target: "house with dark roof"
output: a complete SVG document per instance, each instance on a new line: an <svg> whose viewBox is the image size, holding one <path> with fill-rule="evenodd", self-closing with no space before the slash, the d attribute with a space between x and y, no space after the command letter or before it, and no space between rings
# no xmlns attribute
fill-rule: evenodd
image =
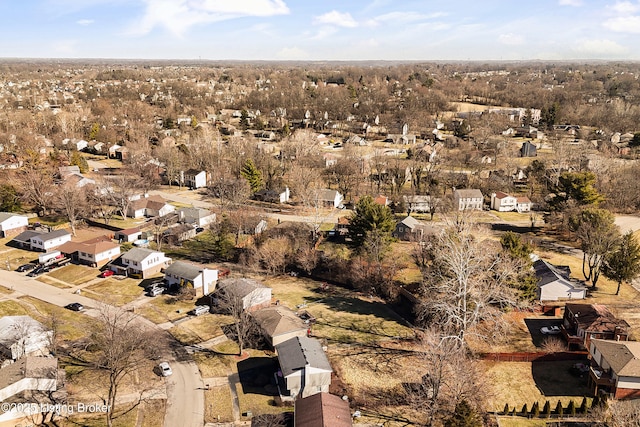
<svg viewBox="0 0 640 427"><path fill-rule="evenodd" d="M520 157L536 157L537 155L537 146L529 141L524 141L520 149Z"/></svg>
<svg viewBox="0 0 640 427"><path fill-rule="evenodd" d="M573 299L583 299L586 297L587 289L585 285L574 280L569 277L570 272L557 266L555 266L543 260L540 259L534 262L533 266L537 280L537 299L541 301L553 301Z"/></svg>
<svg viewBox="0 0 640 427"><path fill-rule="evenodd" d="M470 210L482 210L484 202L484 197L482 193L479 189L456 189L453 194L454 202L454 207L457 207L459 211Z"/></svg>
<svg viewBox="0 0 640 427"><path fill-rule="evenodd" d="M214 291L218 278L218 269L211 269L198 265L182 261L175 261L164 270L166 284L171 287L189 287L196 290L196 294L201 296L210 294Z"/></svg>
<svg viewBox="0 0 640 427"><path fill-rule="evenodd" d="M28 230L19 234L11 240L12 242L19 247L26 249L45 252L57 247L71 240L71 233L65 230L54 230L50 232L45 232L33 230Z"/></svg>
<svg viewBox="0 0 640 427"><path fill-rule="evenodd" d="M570 345L575 345L589 350L591 339L600 339L620 341L624 341L628 340L630 326L625 320L617 318L606 306L599 304L590 304L566 303L563 318L563 334Z"/></svg>
<svg viewBox="0 0 640 427"><path fill-rule="evenodd" d="M607 393L617 399L635 399L640 398L640 342L630 341L614 341L594 339L590 342L589 350L591 361L589 380L589 386L594 395L602 392Z"/></svg>
<svg viewBox="0 0 640 427"><path fill-rule="evenodd" d="M332 368L320 342L315 339L304 336L290 339L275 346L280 369L276 374L280 395L283 401L294 400L299 397L304 398L322 392L328 393L331 382Z"/></svg>
<svg viewBox="0 0 640 427"><path fill-rule="evenodd" d="M208 184L208 179L207 172L203 170L189 169L181 172L181 178L183 185L184 185L192 189L196 189L206 187Z"/></svg>
<svg viewBox="0 0 640 427"><path fill-rule="evenodd" d="M7 212L0 212L0 237L3 238L17 235L27 230L28 226L28 218L25 216Z"/></svg>
<svg viewBox="0 0 640 427"><path fill-rule="evenodd" d="M396 224L395 230L392 232L392 236L404 241L417 241L425 235L428 234L435 234L437 231L435 227L423 223L411 216L407 216Z"/></svg>
<svg viewBox="0 0 640 427"><path fill-rule="evenodd" d="M145 248L134 247L120 257L109 264L109 269L118 274L134 277L143 278L147 278L161 271L171 264L171 258L166 257L164 253Z"/></svg>
<svg viewBox="0 0 640 427"><path fill-rule="evenodd" d="M261 308L270 306L272 293L272 289L255 280L246 278L228 278L218 282L216 293L221 293L230 298L240 298L242 301L243 309L247 311L253 311Z"/></svg>
<svg viewBox="0 0 640 427"><path fill-rule="evenodd" d="M325 189L321 189L316 191L316 199L319 205L327 207L336 208L342 204L344 197L342 194L335 190Z"/></svg>
<svg viewBox="0 0 640 427"><path fill-rule="evenodd" d="M293 338L307 336L309 331L309 327L295 312L283 305L278 305L254 311L251 315L262 332L265 338L273 348L283 342Z"/></svg>
<svg viewBox="0 0 640 427"><path fill-rule="evenodd" d="M352 418L348 401L334 395L327 393L318 393L311 396L295 400L294 425L296 427L352 427Z"/></svg>

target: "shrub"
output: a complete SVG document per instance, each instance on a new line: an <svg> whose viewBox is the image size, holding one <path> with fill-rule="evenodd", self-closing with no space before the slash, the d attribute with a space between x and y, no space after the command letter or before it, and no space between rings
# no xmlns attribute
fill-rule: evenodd
<svg viewBox="0 0 640 427"><path fill-rule="evenodd" d="M527 414L528 416L528 405L525 403L522 408L521 413L526 416Z"/></svg>
<svg viewBox="0 0 640 427"><path fill-rule="evenodd" d="M540 415L540 411L539 404L537 401L533 404L532 409L532 411L531 412L534 417L539 417Z"/></svg>
<svg viewBox="0 0 640 427"><path fill-rule="evenodd" d="M576 409L575 404L573 400L571 400L568 405L567 410L567 411L571 416L575 416L576 414Z"/></svg>
<svg viewBox="0 0 640 427"><path fill-rule="evenodd" d="M503 409L502 413L505 415L507 415L509 412L509 407L508 403L506 403Z"/></svg>
<svg viewBox="0 0 640 427"><path fill-rule="evenodd" d="M561 419L564 413L564 410L562 402L559 399L555 409L555 412Z"/></svg>
<svg viewBox="0 0 640 427"><path fill-rule="evenodd" d="M588 398L584 397L583 398L581 405L579 409L579 412L582 414L586 414L587 410L587 399Z"/></svg>
<svg viewBox="0 0 640 427"><path fill-rule="evenodd" d="M549 418L551 414L550 402L548 401L546 401L544 406L543 409L543 414L545 418Z"/></svg>

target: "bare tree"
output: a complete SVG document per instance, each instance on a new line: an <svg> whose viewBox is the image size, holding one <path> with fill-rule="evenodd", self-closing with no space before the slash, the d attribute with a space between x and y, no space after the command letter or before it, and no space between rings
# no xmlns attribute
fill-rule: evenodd
<svg viewBox="0 0 640 427"><path fill-rule="evenodd" d="M148 355L157 339L148 329L144 327L136 316L117 307L104 305L100 308L96 324L89 337L91 347L97 350L91 354L93 364L95 368L107 374L107 395L104 401L108 408L106 413L107 425L112 427L114 418L118 392L121 385L125 379L135 374L141 369L145 369L148 362Z"/></svg>
<svg viewBox="0 0 640 427"><path fill-rule="evenodd" d="M227 281L220 284L216 292L216 296L218 300L217 304L219 309L233 318L234 324L234 331L239 347L238 355L242 355L245 348L249 344L251 336L253 336L257 327L247 308L251 306L251 301L247 301L237 292L233 288L233 284L238 280L247 280L245 279L231 279L231 281Z"/></svg>
<svg viewBox="0 0 640 427"><path fill-rule="evenodd" d="M76 228L78 223L86 213L88 208L87 199L87 191L85 187L78 187L72 182L68 182L58 187L56 194L56 200L57 210L66 216L69 221L71 229L73 235L76 236Z"/></svg>
<svg viewBox="0 0 640 427"><path fill-rule="evenodd" d="M52 190L54 187L54 171L50 166L40 165L35 165L37 166L24 168L18 175L18 180L22 193L24 201L34 205L39 215L46 215L53 203L54 198L54 194Z"/></svg>

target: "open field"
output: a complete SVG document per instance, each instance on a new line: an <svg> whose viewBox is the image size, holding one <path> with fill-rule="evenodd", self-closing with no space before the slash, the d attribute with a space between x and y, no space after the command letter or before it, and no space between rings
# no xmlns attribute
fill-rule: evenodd
<svg viewBox="0 0 640 427"><path fill-rule="evenodd" d="M188 311L194 308L196 300L195 299L191 300L182 301L170 295L165 294L155 297L149 302L142 306L137 312L139 314L157 324L176 320L186 316Z"/></svg>
<svg viewBox="0 0 640 427"><path fill-rule="evenodd" d="M140 280L129 278L115 278L112 276L108 278L99 279L99 281L89 286L83 290L85 296L117 306L121 306L130 302L141 296L145 290L140 285Z"/></svg>
<svg viewBox="0 0 640 427"><path fill-rule="evenodd" d="M69 264L69 265L59 268L47 273L49 276L72 285L79 285L87 282L97 277L98 273L97 269L86 266L85 265Z"/></svg>

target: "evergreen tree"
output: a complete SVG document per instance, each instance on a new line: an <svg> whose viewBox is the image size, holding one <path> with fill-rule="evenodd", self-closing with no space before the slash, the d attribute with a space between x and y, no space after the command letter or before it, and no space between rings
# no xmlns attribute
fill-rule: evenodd
<svg viewBox="0 0 640 427"><path fill-rule="evenodd" d="M548 401L546 401L544 406L543 409L543 414L545 418L549 418L551 413L550 402Z"/></svg>
<svg viewBox="0 0 640 427"><path fill-rule="evenodd" d="M525 403L522 408L521 413L524 415L528 415L528 405Z"/></svg>
<svg viewBox="0 0 640 427"><path fill-rule="evenodd" d="M503 414L506 415L509 413L509 407L508 403L506 403L503 409Z"/></svg>
<svg viewBox="0 0 640 427"><path fill-rule="evenodd" d="M540 412L539 403L536 401L533 406L531 411L533 416L537 418L538 416L539 418Z"/></svg>
<svg viewBox="0 0 640 427"><path fill-rule="evenodd" d="M482 420L474 409L470 406L466 400L463 400L456 405L454 413L449 418L444 421L444 427L482 427L483 425Z"/></svg>
<svg viewBox="0 0 640 427"><path fill-rule="evenodd" d="M388 246L391 240L391 233L395 228L395 220L392 212L389 207L378 204L376 204L371 196L365 196L360 199L355 206L354 211L350 219L349 233L352 240L352 244L357 248L361 248L367 239L373 235L380 238L382 243Z"/></svg>
<svg viewBox="0 0 640 427"><path fill-rule="evenodd" d="M249 185L252 192L254 193L258 191L263 187L263 183L262 174L260 170L256 167L252 159L247 159L240 172L242 177L246 179Z"/></svg>
<svg viewBox="0 0 640 427"><path fill-rule="evenodd" d="M78 151L74 151L71 155L70 162L71 165L78 166L80 170L80 173L85 173L89 171L89 166L87 161Z"/></svg>
<svg viewBox="0 0 640 427"><path fill-rule="evenodd" d="M576 414L576 409L575 404L573 400L571 400L568 405L567 410L567 411L571 416L575 416Z"/></svg>
<svg viewBox="0 0 640 427"><path fill-rule="evenodd" d="M615 250L606 254L602 267L602 274L617 283L616 295L618 296L622 282L629 282L640 276L640 246L634 236L633 232L631 230L622 236Z"/></svg>
<svg viewBox="0 0 640 427"><path fill-rule="evenodd" d="M558 401L555 409L555 413L561 418L562 418L564 411L563 405L561 401L559 399Z"/></svg>
<svg viewBox="0 0 640 427"><path fill-rule="evenodd" d="M588 398L584 397L583 398L581 405L579 409L579 412L582 414L586 414L587 410L587 403L588 405L587 399Z"/></svg>
<svg viewBox="0 0 640 427"><path fill-rule="evenodd" d="M598 408L600 405L600 398L599 394L596 394L592 401L591 406L592 410L594 408Z"/></svg>

